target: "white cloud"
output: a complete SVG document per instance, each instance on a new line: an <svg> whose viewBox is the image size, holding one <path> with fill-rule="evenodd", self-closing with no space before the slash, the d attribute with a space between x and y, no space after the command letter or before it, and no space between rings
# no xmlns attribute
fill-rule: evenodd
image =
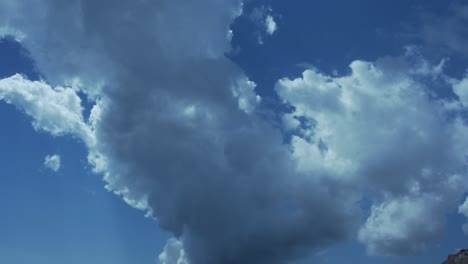
<svg viewBox="0 0 468 264"><path fill-rule="evenodd" d="M297 128L301 125L300 121L295 118L294 115L290 114L284 114L282 118L282 121L284 125L286 130L293 130Z"/></svg>
<svg viewBox="0 0 468 264"><path fill-rule="evenodd" d="M267 15L265 22L266 26L266 31L269 35L273 35L276 31L277 29L277 25L274 19L271 15Z"/></svg>
<svg viewBox="0 0 468 264"><path fill-rule="evenodd" d="M273 9L270 7L261 6L261 7L254 8L250 14L250 18L256 28L255 27L256 32L255 33L257 36L257 40L260 45L264 44L264 40L266 36L271 36L278 30L278 26L275 20L273 14L272 16Z"/></svg>
<svg viewBox="0 0 468 264"><path fill-rule="evenodd" d="M26 35L20 31L16 30L6 26L2 26L4 27L0 27L0 40L3 38L8 37L12 37L15 41L20 42L21 42L25 39Z"/></svg>
<svg viewBox="0 0 468 264"><path fill-rule="evenodd" d="M239 108L247 113L251 113L261 101L261 97L255 94L255 90L256 84L246 78L238 80L232 88L232 90L234 97L238 98L238 104Z"/></svg>
<svg viewBox="0 0 468 264"><path fill-rule="evenodd" d="M47 168L52 170L56 172L61 168L61 159L59 155L47 155L45 158L44 162L44 166Z"/></svg>
<svg viewBox="0 0 468 264"><path fill-rule="evenodd" d="M170 238L167 242L164 248L164 251L160 254L158 258L159 262L157 263L162 264L187 264L189 263L187 257L186 259L186 254L182 242L174 238Z"/></svg>
<svg viewBox="0 0 468 264"><path fill-rule="evenodd" d="M459 213L463 215L468 219L468 196L463 204L459 206L458 211ZM463 225L463 230L466 235L468 235L468 221L467 223Z"/></svg>
<svg viewBox="0 0 468 264"><path fill-rule="evenodd" d="M89 146L94 145L94 137L91 130L85 123L82 114L83 109L81 105L81 100L74 89L61 87L60 86L53 88L47 84L41 81L30 81L21 75L17 74L16 75L0 80L0 99L21 109L27 114L33 118L33 125L35 129L46 131L56 136L63 135L72 135L82 140Z"/></svg>
<svg viewBox="0 0 468 264"><path fill-rule="evenodd" d="M422 252L425 242L431 239L437 238L441 230L440 221L433 221L432 217L435 216L441 217L441 214L435 214L434 205L441 203L433 197L419 197L415 198L409 197L403 197L403 198L387 201L379 205L372 207L372 211L364 226L359 230L359 240L367 244L367 250L370 255L385 255L397 252L401 254L414 254L414 252ZM420 221L425 218L424 224ZM426 220L431 219L431 221Z"/></svg>
<svg viewBox="0 0 468 264"><path fill-rule="evenodd" d="M468 77L467 75L464 79L457 81L455 81L455 83L453 87L454 93L459 97L460 101L464 106L464 107L468 107Z"/></svg>
<svg viewBox="0 0 468 264"><path fill-rule="evenodd" d="M371 214L364 225L360 228L357 239L366 244L368 254L373 255L408 255L421 254L430 242L441 238L444 227L446 214L452 210L456 200L449 193L455 190L449 188L443 191L447 193L418 193L396 198L390 198L378 205L374 205L371 209ZM463 184L463 180L459 178L457 184Z"/></svg>
<svg viewBox="0 0 468 264"><path fill-rule="evenodd" d="M465 159L468 142L464 135L468 132L461 115L455 114L450 120L446 101L430 99L431 88L426 86L424 79L442 79L441 71L427 70L434 68L414 53L409 52L403 57L381 59L374 63L359 61L350 64L351 74L344 76L330 77L313 70L306 70L302 77L294 80L284 79L278 82L276 90L285 103L294 107L294 111L283 116L284 128L293 134L291 141L292 152L299 168L304 172L311 171L324 178L329 178L350 183L380 195L368 197L374 201L373 209L366 223L361 229L359 238L367 247L369 254L402 255L419 253L426 244L440 236L445 216L456 207L456 199L468 188L453 182L460 177L466 179L466 163ZM314 125L291 125L291 115L297 120L308 120ZM425 219L425 225L415 224L421 219Z"/></svg>

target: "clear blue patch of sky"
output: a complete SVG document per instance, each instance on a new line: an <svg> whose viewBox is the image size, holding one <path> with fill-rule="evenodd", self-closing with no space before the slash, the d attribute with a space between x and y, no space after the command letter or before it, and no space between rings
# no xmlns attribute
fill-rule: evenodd
<svg viewBox="0 0 468 264"><path fill-rule="evenodd" d="M30 80L36 80L39 78L39 74L35 69L33 60L29 57L29 52L25 49L17 42L11 38L7 37L0 40L0 78L10 77L15 74L20 73L27 76Z"/></svg>

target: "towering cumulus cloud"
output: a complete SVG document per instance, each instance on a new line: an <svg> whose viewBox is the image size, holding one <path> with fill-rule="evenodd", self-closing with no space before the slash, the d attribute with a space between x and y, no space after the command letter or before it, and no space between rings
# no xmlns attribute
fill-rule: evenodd
<svg viewBox="0 0 468 264"><path fill-rule="evenodd" d="M18 74L0 81L0 98L16 105L33 117L35 127L58 135L69 134L82 140L89 149L89 161L98 173L103 173L108 189L123 197L128 204L146 211L166 230L174 234L159 257L161 264L226 264L280 264L336 242L350 238L361 222L360 202L365 196L373 201L371 214L359 230L359 239L367 245L371 254L413 254L440 234L445 214L457 208L457 202L465 189L460 182L465 176L466 127L457 114L465 109L456 98L451 101L431 98L423 78L441 79L450 87L463 82L443 76L441 68L424 62L417 66L406 62L406 56L372 63L358 61L351 63L351 75L332 78L309 69L297 80L282 79L276 86L277 94L295 110L283 115L284 127L280 128L260 115L261 99L255 92L255 85L224 54L230 50L229 29L233 20L243 12L241 0L188 0L130 1L116 0L30 1L0 0L0 22L5 30L22 36L22 43L31 53L39 69L49 82L32 82ZM78 89L96 102L89 118L83 118ZM50 97L54 111L38 111L48 106L42 101ZM433 222L423 226L414 223L420 216Z"/></svg>
<svg viewBox="0 0 468 264"><path fill-rule="evenodd" d="M285 79L279 81L276 90L286 103L294 106L295 110L283 117L285 127L292 132L291 145L300 169L350 182L374 199L370 215L358 232L358 239L366 244L368 253L375 255L408 255L420 253L429 241L439 238L442 232L446 213L456 211L457 202L467 189L464 183L466 176L467 127L463 118L465 107L460 87L465 81L452 80L442 73L444 61L437 65L432 65L420 57L414 49L409 49L401 58L383 58L374 63L355 60L350 66L351 74L333 78L312 70L305 71L302 78L293 80ZM450 90L453 83L460 100L437 96L434 89L438 86Z"/></svg>

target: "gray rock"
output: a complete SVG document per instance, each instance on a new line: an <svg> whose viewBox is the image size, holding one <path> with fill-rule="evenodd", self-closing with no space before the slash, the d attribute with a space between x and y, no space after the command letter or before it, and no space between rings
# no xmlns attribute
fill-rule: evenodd
<svg viewBox="0 0 468 264"><path fill-rule="evenodd" d="M468 250L464 249L462 250L456 254L449 255L448 258L443 264L468 264Z"/></svg>

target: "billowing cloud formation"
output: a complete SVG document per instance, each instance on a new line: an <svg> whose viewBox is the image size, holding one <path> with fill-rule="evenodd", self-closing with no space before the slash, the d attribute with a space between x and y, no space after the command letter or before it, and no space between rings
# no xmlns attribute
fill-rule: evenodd
<svg viewBox="0 0 468 264"><path fill-rule="evenodd" d="M89 161L96 171L103 174L108 188L134 207L147 211L166 230L174 234L159 259L160 263L225 264L254 263L280 264L335 242L350 238L358 227L361 214L359 203L365 196L373 202L371 214L359 230L359 239L367 245L371 254L414 254L439 235L445 214L456 209L456 202L466 189L460 181L465 179L466 128L460 113L466 108L457 100L433 98L427 79L438 80L452 90L452 85L464 83L442 75L443 64L432 66L423 60L410 63L408 57L382 59L375 63L354 61L349 75L331 78L314 70L304 71L303 78L279 80L276 93L295 110L283 116L284 128L276 128L261 115L261 98L255 94L255 85L224 54L229 51L229 26L242 12L241 0L168 1L110 1L74 0L63 4L56 1L0 1L0 23L26 35L22 43L28 49L50 84L29 81L18 74L0 81L0 98L16 105L33 117L35 127L58 135L70 134L82 140L89 149ZM83 117L77 88L97 101L87 122ZM433 221L427 226L415 226L413 220L422 216ZM284 143L285 135L291 135L291 141ZM410 234L402 234L401 230L411 230ZM60 88L63 83L72 88Z"/></svg>
<svg viewBox="0 0 468 264"><path fill-rule="evenodd" d="M44 160L44 166L49 169L50 169L56 172L60 169L61 165L61 159L59 155L47 155Z"/></svg>
<svg viewBox="0 0 468 264"><path fill-rule="evenodd" d="M58 134L68 134L69 123L90 149L89 159L97 172L104 173L108 189L120 195L132 206L149 211L163 228L173 233L183 245L184 252L191 263L280 263L314 248L347 238L357 223L359 214L352 206L357 198L343 191L349 186L335 186L336 191L330 193L328 183L319 184L316 180L296 171L287 146L283 144L282 134L255 114L261 100L254 92L254 85L223 55L230 49L227 34L233 19L241 13L241 1L206 1L201 2L183 1L175 4L171 1L159 1L132 3L125 1L113 1L111 10L103 1L73 1L64 5L44 0L39 7L33 2L3 1L2 18L9 26L26 35L22 45L29 49L38 66L53 86L63 83L72 84L94 98L100 98L88 121L84 123L79 109L57 109L53 112L29 111L25 111L34 118L37 127ZM28 101L17 84L23 84L34 93L56 95L59 91L73 94L73 89L60 90L40 82L33 82L14 76L5 80L6 97L20 93L15 104L24 109L43 107L42 100ZM44 120L53 120L53 113L62 115L60 125L51 126ZM59 101L58 107L66 106L66 100Z"/></svg>
<svg viewBox="0 0 468 264"><path fill-rule="evenodd" d="M463 183L466 179L467 128L462 118L462 109L457 113L449 99L433 98L433 92L428 84L450 82L440 71L441 64L432 66L409 50L406 56L399 58L384 58L374 63L359 61L351 62L351 73L345 76L335 77L326 76L314 70L305 71L302 78L281 80L276 87L278 94L289 104L294 107L294 111L283 116L285 128L292 133L291 147L300 169L328 178L334 178L347 182L351 182L370 194L374 201L369 218L359 231L359 240L366 244L370 254L389 255L407 255L421 252L427 242L438 238L441 234L445 215L455 209L457 200L467 189ZM460 91L464 81L456 81L455 91ZM424 224L419 223L424 218Z"/></svg>
<svg viewBox="0 0 468 264"><path fill-rule="evenodd" d="M372 255L413 255L416 253L421 253L426 247L428 242L435 240L440 237L443 231L444 219L448 211L452 210L450 203L445 201L446 197L441 197L434 194L419 194L389 199L381 204L372 207L372 212L364 226L360 229L358 238L367 245L368 253ZM462 184L461 180L456 184Z"/></svg>

